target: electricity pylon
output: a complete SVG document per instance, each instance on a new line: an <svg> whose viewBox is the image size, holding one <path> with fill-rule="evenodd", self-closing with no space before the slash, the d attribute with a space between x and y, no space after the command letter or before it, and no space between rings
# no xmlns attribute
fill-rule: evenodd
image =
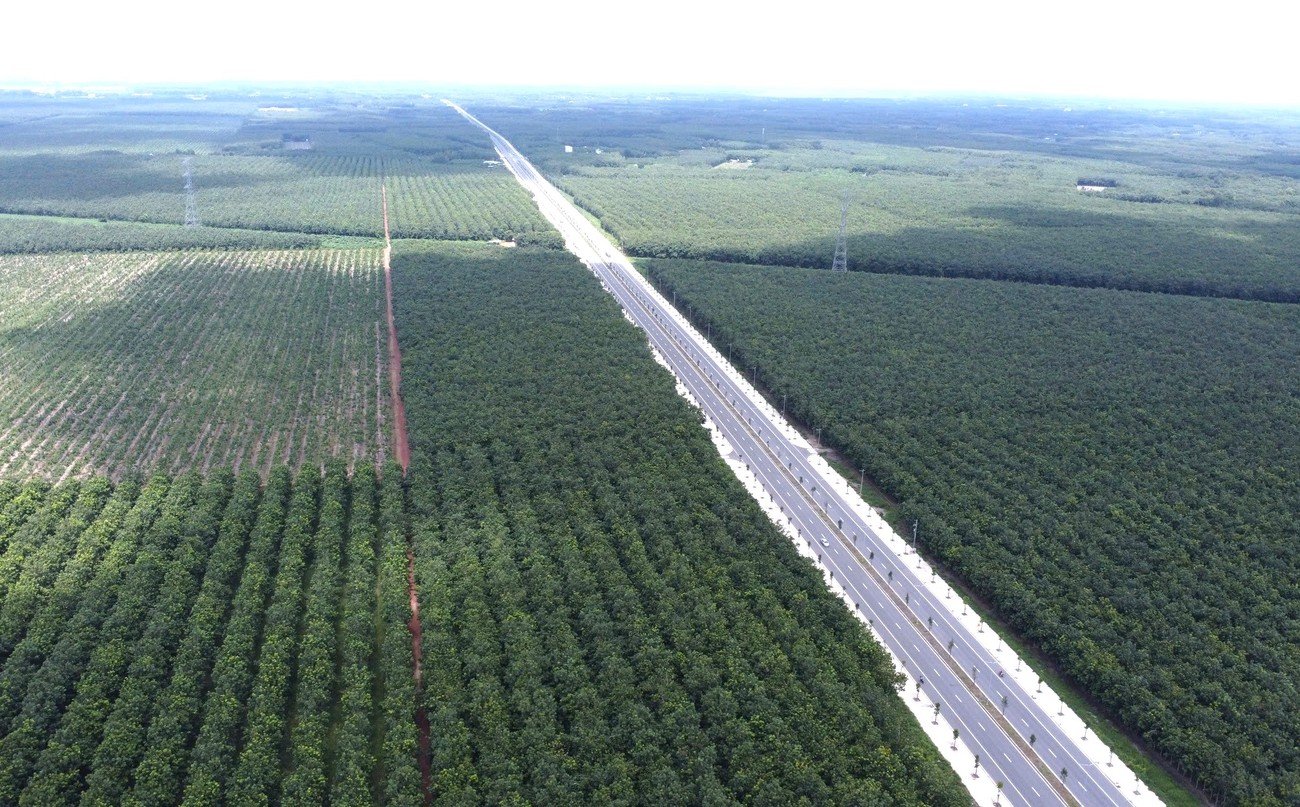
<svg viewBox="0 0 1300 807"><path fill-rule="evenodd" d="M847 215L849 203L849 195L846 190L842 200L840 225L831 270L833 272L847 272L847 248L846 235Z"/></svg>
<svg viewBox="0 0 1300 807"><path fill-rule="evenodd" d="M199 226L199 221L191 168L191 157L186 157L183 161L183 171L185 194L184 226L189 227Z"/></svg>

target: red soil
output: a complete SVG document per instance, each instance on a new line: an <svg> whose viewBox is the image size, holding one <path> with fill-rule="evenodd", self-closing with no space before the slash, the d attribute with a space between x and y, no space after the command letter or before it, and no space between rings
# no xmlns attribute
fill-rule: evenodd
<svg viewBox="0 0 1300 807"><path fill-rule="evenodd" d="M405 475L409 465L410 454L404 405L400 394L401 374L401 360L393 309L393 297L391 271L391 245L386 186L381 186L385 240L386 245L383 256L388 332L390 395L392 403L395 451L397 461Z"/></svg>
<svg viewBox="0 0 1300 807"><path fill-rule="evenodd" d="M401 359L394 316L391 270L391 243L386 188L386 184L381 186L385 240L383 260L388 330L389 368L396 458L405 476L409 466L410 454L404 406L401 396ZM415 579L413 550L408 543L407 555L408 565L408 595L411 615L407 625L412 637L413 674L418 705L422 695L422 628L419 616L419 603ZM426 805L431 803L430 728L425 707L417 705L415 716L418 733L418 761L421 773L423 800Z"/></svg>

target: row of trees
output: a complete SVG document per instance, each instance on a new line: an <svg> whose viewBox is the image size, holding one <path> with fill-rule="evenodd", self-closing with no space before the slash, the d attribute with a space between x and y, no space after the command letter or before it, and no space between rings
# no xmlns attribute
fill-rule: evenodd
<svg viewBox="0 0 1300 807"><path fill-rule="evenodd" d="M557 248L563 247L561 238L539 213L535 204L505 169L463 164L439 170L430 170L425 166L386 161L385 167L393 237L463 240L484 240L496 238Z"/></svg>
<svg viewBox="0 0 1300 807"><path fill-rule="evenodd" d="M1078 194L1070 164L1029 153L928 150L842 142L831 154L805 147L767 154L747 171L718 171L694 164L698 148L646 167L585 167L559 177L560 184L635 256L829 268L843 193L852 194L847 224L849 270L878 273L1004 279L1043 284L1126 289L1289 302L1300 301L1300 242L1292 208L1263 211L1207 207L1222 195L1205 196L1207 186L1141 172L1122 194ZM1294 204L1294 187L1243 171L1223 181L1248 196L1279 191ZM864 162L871 168L865 178L856 166Z"/></svg>
<svg viewBox="0 0 1300 807"><path fill-rule="evenodd" d="M676 395L671 377L656 368L642 340L590 275L565 255L445 246L399 250L394 268L395 298L404 359L403 392L412 434L412 535L423 641L421 706L429 723L430 786L435 802L630 803L764 802L958 804L969 799L896 696L896 676L887 657L769 523L719 459L693 411Z"/></svg>
<svg viewBox="0 0 1300 807"><path fill-rule="evenodd" d="M386 183L393 235L458 239L512 238L559 247L561 242L525 193L502 167L484 166L481 159L450 165L412 157L399 147L373 145L369 154L248 156L208 154L187 158L188 170L177 155L146 156L126 153L5 155L0 142L0 170L7 178L0 190L0 213L19 215L0 217L0 252L201 247L283 247L316 245L322 235L383 236L381 186ZM186 195L181 173L192 172L195 204L203 227L183 227ZM70 222L57 217L100 219L99 223Z"/></svg>
<svg viewBox="0 0 1300 807"><path fill-rule="evenodd" d="M137 250L192 249L281 249L318 247L324 238L315 235L210 227L185 227L179 224L168 225L99 220L76 221L61 217L16 215L0 215L0 253L101 252Z"/></svg>
<svg viewBox="0 0 1300 807"><path fill-rule="evenodd" d="M121 695L103 715L103 722L96 727L106 738L124 732L130 716L147 707L151 693L147 680L134 683L136 673L146 680L153 671L153 655L159 637L174 629L184 613L195 572L200 571L211 541L211 527L229 493L229 479L214 480L205 485L193 474L172 485L160 512L138 535L139 548L130 566L103 582L103 598L82 597L78 613L60 627L59 638L24 691L19 712L0 741L4 761L0 776L0 802L14 803L28 783L39 754L57 728L71 700L79 694L80 681L103 682ZM10 670L8 660L1 675ZM138 536L127 537L133 544Z"/></svg>
<svg viewBox="0 0 1300 807"><path fill-rule="evenodd" d="M56 153L0 155L0 168L8 179L0 192L0 210L11 213L100 218L117 221L181 224L185 221L186 192L183 177L186 162L192 174L197 211L203 225L300 233L382 236L382 216L379 204L381 160L374 156L340 157L257 157L204 154L191 157L172 154L146 155L107 151L86 154Z"/></svg>
<svg viewBox="0 0 1300 807"><path fill-rule="evenodd" d="M68 255L0 256L0 309L6 313L6 330L0 334L0 355L9 374L0 392L0 476L110 473L158 470L173 474L192 468L257 465L264 475L276 464L318 466L332 456L375 462L386 456L386 385L378 385L387 357L377 331L382 313L381 254L378 250L332 249L295 251L130 253L108 256Z"/></svg>
<svg viewBox="0 0 1300 807"><path fill-rule="evenodd" d="M1300 795L1300 660L1289 649L1300 645L1300 547L1300 477L1294 473L1300 430L1294 390L1300 387L1300 314L1294 306L949 280L913 279L687 262L649 262L648 273L723 344L800 418L901 501L906 520L919 519L919 539L1112 712L1214 796L1228 803L1291 803Z"/></svg>
<svg viewBox="0 0 1300 807"><path fill-rule="evenodd" d="M11 643L0 661L0 803L119 805L258 803L408 804L418 802L419 780L415 759L410 637L406 627L404 496L400 474L392 467L380 478L369 464L351 477L345 464L336 462L322 475L310 470L293 481L287 468L277 468L265 482L254 472L135 481L0 485L0 552L14 573L0 605ZM379 585L376 556L401 558L401 569L391 569L398 586Z"/></svg>

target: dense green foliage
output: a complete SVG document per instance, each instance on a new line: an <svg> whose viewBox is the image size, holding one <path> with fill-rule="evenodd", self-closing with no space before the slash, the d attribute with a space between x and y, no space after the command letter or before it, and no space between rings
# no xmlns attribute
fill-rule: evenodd
<svg viewBox="0 0 1300 807"><path fill-rule="evenodd" d="M32 98L0 93L0 364L0 542L0 805L420 804L426 740L430 792L438 803L966 803L967 797L896 697L890 662L738 486L637 335L591 278L561 254L442 243L400 243L395 278L414 460L408 481L388 466L389 406L379 250L384 193L395 238L561 243L479 134L433 98L371 98L326 89L306 97ZM649 266L797 411L900 500L928 546L1122 721L1226 803L1300 800L1300 554L1298 315L1286 306L920 278L834 277L794 269L828 264L846 189L852 269L880 273L974 277L1300 301L1300 139L1293 121L1108 110L757 99L566 103L551 107L474 105L638 254L780 264L781 270L657 260ZM420 619L411 621L409 571L414 570ZM203 226L182 226L188 197Z"/></svg>
<svg viewBox="0 0 1300 807"><path fill-rule="evenodd" d="M914 279L688 262L652 261L647 270L746 364L756 364L766 387L789 398L789 409L901 500L907 518L919 518L921 542L992 602L1015 629L1041 646L1070 676L1210 792L1230 803L1293 803L1300 795L1300 544L1300 478L1294 470L1300 447L1300 310L1296 306L954 280Z"/></svg>
<svg viewBox="0 0 1300 807"><path fill-rule="evenodd" d="M534 159L635 254L650 257L708 259L818 268L831 264L843 195L849 193L848 250L849 268L872 272L1001 278L1043 283L1300 301L1300 128L1295 121L1261 121L1225 115L1032 107L1026 104L772 100L682 101L606 103L553 109L474 107L475 111ZM1079 181L1091 177L1115 184L1099 194L1076 190ZM564 154L560 143L575 145L574 154Z"/></svg>
<svg viewBox="0 0 1300 807"><path fill-rule="evenodd" d="M330 457L344 457L351 463L382 460L387 450L387 345L383 333L381 253L369 249L292 252L204 252L0 257L0 474L17 477L160 470L208 469L228 465L266 470L276 463L318 464Z"/></svg>
<svg viewBox="0 0 1300 807"><path fill-rule="evenodd" d="M191 151L206 143L223 140L233 135L257 103L246 99L229 100L207 99L200 102L180 94L152 96L125 95L96 97L75 93L49 95L16 91L0 91L0 143L5 151L15 154L80 153L108 150L142 154Z"/></svg>
<svg viewBox="0 0 1300 807"><path fill-rule="evenodd" d="M410 486L423 644L423 707L430 723L432 788L435 802L628 803L965 803L967 796L897 698L895 673L888 658L763 515L718 457L692 409L676 395L670 375L656 368L642 339L592 277L570 259L553 253L410 245L398 252L393 272L413 454Z"/></svg>
<svg viewBox="0 0 1300 807"><path fill-rule="evenodd" d="M418 757L417 712L419 706L413 671L415 663L412 636L412 605L410 595L410 554L405 493L395 476L385 477L376 505L376 520L380 534L378 605L380 625L380 661L376 673L384 691L375 704L378 733L375 747L380 769L377 777L376 798L387 804L405 805L417 802L422 794L419 770L406 762Z"/></svg>
<svg viewBox="0 0 1300 807"><path fill-rule="evenodd" d="M560 247L562 242L557 233L541 217L534 203L504 168L458 164L443 166L389 160L385 165L390 207L390 222L393 237L468 240L496 238L526 244Z"/></svg>
<svg viewBox="0 0 1300 807"><path fill-rule="evenodd" d="M489 164L496 156L450 109L434 101L388 108L376 103L341 104L324 98L304 107L300 101L225 104L217 113L200 103L164 114L142 114L126 102L84 100L75 112L82 137L73 144L63 141L71 114L59 100L10 98L9 105L18 119L0 128L0 215L0 226L0 252L192 247L295 247L316 245L318 235L382 236L383 230L381 187L386 183L393 234L405 237L484 240L495 238L559 247L559 239L505 168ZM178 227L185 221L188 197L203 227ZM309 150L290 150L290 140L301 140ZM67 223L70 216L88 220L85 226ZM171 227L141 227L142 221Z"/></svg>
<svg viewBox="0 0 1300 807"><path fill-rule="evenodd" d="M237 249L304 248L320 246L325 239L321 236L298 233L286 233L201 226L197 227L61 217L0 214L0 253L99 252L135 250L202 249L233 248Z"/></svg>
<svg viewBox="0 0 1300 807"><path fill-rule="evenodd" d="M410 686L395 688L408 705L400 727L375 720L368 701L389 698L389 686L372 684L374 671L410 663L405 617L377 601L376 553L406 554L405 534L389 532L374 502L395 488L398 519L405 504L397 470L389 467L382 484L369 464L351 478L342 463L332 463L323 477L307 472L291 484L287 468L277 468L263 486L257 473L216 472L205 481L196 474L114 485L103 478L52 487L38 483L0 488L0 523L16 525L4 547L32 543L0 605L7 640L0 666L0 804L47 805L326 803L339 805L412 804L409 782L419 780L413 748L380 764L372 748L386 748L390 734L411 734ZM389 660L381 634L406 636L405 654ZM396 578L404 596L405 568Z"/></svg>

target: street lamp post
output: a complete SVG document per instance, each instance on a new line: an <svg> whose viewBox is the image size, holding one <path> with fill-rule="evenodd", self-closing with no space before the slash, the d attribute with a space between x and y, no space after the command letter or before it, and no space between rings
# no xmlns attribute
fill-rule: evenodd
<svg viewBox="0 0 1300 807"><path fill-rule="evenodd" d="M865 469L861 467L860 472L859 495L862 496L865 476Z"/></svg>

